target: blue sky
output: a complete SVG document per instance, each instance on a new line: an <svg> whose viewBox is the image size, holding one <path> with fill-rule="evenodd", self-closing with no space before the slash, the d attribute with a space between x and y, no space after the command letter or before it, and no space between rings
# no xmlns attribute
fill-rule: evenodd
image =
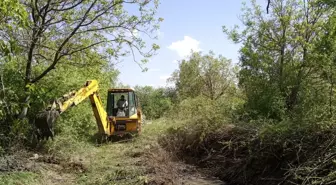
<svg viewBox="0 0 336 185"><path fill-rule="evenodd" d="M119 81L132 87L136 85L148 85L157 87L162 86L166 86L166 80L178 66L175 60L180 60L188 56L191 50L207 52L212 49L217 55L221 54L234 62L238 62L238 51L240 46L232 43L222 31L222 25L232 28L236 24L240 25L239 14L241 16L242 0L161 0L157 15L165 19L161 24L159 34L159 38L156 42L161 48L155 56L145 66L149 68L148 72L143 72L138 65L129 58L120 63L116 66L121 73L119 76ZM266 0L257 0L258 3L266 7Z"/></svg>

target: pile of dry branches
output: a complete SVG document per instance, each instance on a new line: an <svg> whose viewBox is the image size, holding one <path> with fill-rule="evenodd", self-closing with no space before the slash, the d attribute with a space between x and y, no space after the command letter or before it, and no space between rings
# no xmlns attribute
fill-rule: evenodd
<svg viewBox="0 0 336 185"><path fill-rule="evenodd" d="M221 128L205 133L197 129L195 132L191 127L187 127L176 129L172 129L159 141L165 148L175 153L179 158L203 168L207 168L209 172L227 182L234 184L247 184L251 185L256 184L262 185L289 184L332 184L336 182L336 168L335 161L336 157L335 128L330 128L325 129L316 124L306 125L285 124L276 126L258 127L246 124L241 124L237 125L225 125Z"/></svg>

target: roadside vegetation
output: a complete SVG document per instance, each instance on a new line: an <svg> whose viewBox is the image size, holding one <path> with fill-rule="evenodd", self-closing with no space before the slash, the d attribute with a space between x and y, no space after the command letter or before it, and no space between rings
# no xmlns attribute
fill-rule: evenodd
<svg viewBox="0 0 336 185"><path fill-rule="evenodd" d="M243 6L241 19L244 27L223 28L223 33L234 42L241 45L239 63L234 63L230 59L212 52L191 52L189 57L180 61L178 68L167 81L174 86L158 88L147 86L135 86L146 119L142 135L128 141L97 145L94 136L97 130L95 120L89 103L83 103L63 114L56 123L56 139L37 143L31 121L36 112L46 107L50 100L79 87L88 79L97 79L101 87L101 96L105 97L106 89L118 85L118 71L112 64L120 58L137 50L145 59L151 57L159 47L155 43L147 50L146 45L133 31L153 33L163 19L155 17L155 7L159 6L157 1L135 1L130 4L140 8L141 16L130 15L122 1L114 1L114 6L105 6L110 1L80 1L52 3L48 1L30 1L24 4L19 1L0 1L0 113L0 184L103 184L179 184L206 174L220 179L230 184L282 185L336 184L336 129L335 125L336 37L336 10L333 1L321 0L270 0L268 15L265 7L261 7L253 0ZM141 66L147 62L135 60ZM111 15L116 22L110 21ZM114 35L114 39L105 35Z"/></svg>
<svg viewBox="0 0 336 185"><path fill-rule="evenodd" d="M229 183L236 184L336 184L336 171L335 158L336 154L335 131L335 63L336 59L335 40L335 8L320 1L292 1L271 1L269 15L253 0L251 6L245 5L241 17L244 28L229 29L224 26L223 31L233 42L242 44L240 51L240 59L237 66L232 66L221 56L216 57L212 54L192 53L189 59L180 61L179 69L173 74L171 80L175 85L179 103L173 106L176 110L168 114L167 118L176 122L159 141L167 150L174 153L188 163L195 164L203 168L208 169L209 173Z"/></svg>

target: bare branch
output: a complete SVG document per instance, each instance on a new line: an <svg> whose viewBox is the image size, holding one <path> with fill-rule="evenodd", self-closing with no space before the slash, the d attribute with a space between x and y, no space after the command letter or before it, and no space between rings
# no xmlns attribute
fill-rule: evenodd
<svg viewBox="0 0 336 185"><path fill-rule="evenodd" d="M131 44L129 44L130 50L131 48L132 57L133 61L142 69L140 70L144 70L144 69L138 61L136 61L136 59L133 48Z"/></svg>
<svg viewBox="0 0 336 185"><path fill-rule="evenodd" d="M45 27L48 27L52 25L60 23L64 21L65 21L65 19L61 19L57 21L53 22L50 21L54 20L52 18L47 21L46 22Z"/></svg>
<svg viewBox="0 0 336 185"><path fill-rule="evenodd" d="M81 31L79 31L75 34L80 34L84 33L93 32L100 31L113 28L123 28L128 29L124 27L121 25L125 23L126 22L122 22L121 24L117 25L102 27L101 28L89 29Z"/></svg>
<svg viewBox="0 0 336 185"><path fill-rule="evenodd" d="M60 59L61 58L65 56L74 54L78 52L80 52L93 47L100 44L107 42L109 41L99 41L101 42L97 42L92 44L85 47L80 48L76 48L76 49L70 52L60 55ZM110 41L114 41L116 40L112 40Z"/></svg>
<svg viewBox="0 0 336 185"><path fill-rule="evenodd" d="M34 54L34 56L37 56L42 58L48 61L50 61L52 60L43 55L38 53L39 54Z"/></svg>
<svg viewBox="0 0 336 185"><path fill-rule="evenodd" d="M53 63L44 71L41 74L31 81L31 83L35 83L36 82L42 78L54 68L59 60L60 60L60 56L59 56L63 48L68 42L75 34L77 31L81 26L85 20L86 20L89 13L97 1L98 0L95 0L90 6L85 13L81 21L80 22L69 35L62 43L59 47L54 56Z"/></svg>
<svg viewBox="0 0 336 185"><path fill-rule="evenodd" d="M91 24L96 20L103 15L109 10L117 5L121 4L125 1L120 1L120 2L113 4L107 8L102 12L96 16L89 22L85 24L82 25L83 27L87 26ZM97 14L99 12L98 10Z"/></svg>
<svg viewBox="0 0 336 185"><path fill-rule="evenodd" d="M131 49L133 47L137 49L137 50L141 55L145 55L145 53L141 51L141 49L137 46L133 44L134 43L126 39L122 39L122 41L126 43L130 46L132 46ZM152 49L149 51L147 52L151 52L154 50Z"/></svg>
<svg viewBox="0 0 336 185"><path fill-rule="evenodd" d="M58 50L51 47L41 44L36 44L36 46L37 46L51 50L56 52Z"/></svg>
<svg viewBox="0 0 336 185"><path fill-rule="evenodd" d="M42 13L41 12L38 8L38 0L35 0L35 9L36 11L38 16L41 17L42 17Z"/></svg>
<svg viewBox="0 0 336 185"><path fill-rule="evenodd" d="M52 8L51 10L54 11L65 11L70 10L76 7L81 4L84 0L80 0L79 2L69 7L64 8L65 4L65 2L63 5L61 9L56 9Z"/></svg>

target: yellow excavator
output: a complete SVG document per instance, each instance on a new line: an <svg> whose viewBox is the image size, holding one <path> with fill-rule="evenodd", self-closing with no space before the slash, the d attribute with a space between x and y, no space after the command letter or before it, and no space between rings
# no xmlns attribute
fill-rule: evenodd
<svg viewBox="0 0 336 185"><path fill-rule="evenodd" d="M142 117L142 113L137 96L133 89L127 88L114 88L108 90L106 111L103 105L100 97L98 93L98 80L90 80L86 81L85 85L77 91L73 91L64 95L60 98L55 100L48 106L46 110L41 111L35 116L34 122L37 129L37 135L38 139L47 139L54 137L54 124L59 116L69 108L77 105L87 98L91 99L90 100L94 115L96 119L98 130L98 134L105 136L116 136L114 135L122 136L126 134L139 134L141 131Z"/></svg>

